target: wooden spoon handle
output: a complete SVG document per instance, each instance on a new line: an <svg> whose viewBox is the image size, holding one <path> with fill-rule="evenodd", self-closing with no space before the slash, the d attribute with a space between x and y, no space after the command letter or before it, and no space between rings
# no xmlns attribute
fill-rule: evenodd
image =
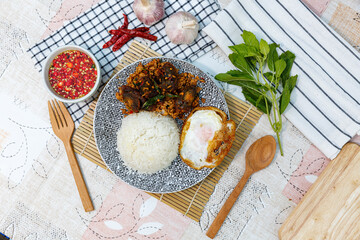
<svg viewBox="0 0 360 240"><path fill-rule="evenodd" d="M219 230L235 202L243 189L252 173L252 171L245 170L245 173L231 193L223 206L209 228L206 234L206 235L212 239L214 238Z"/></svg>
<svg viewBox="0 0 360 240"><path fill-rule="evenodd" d="M95 209L94 208L88 192L87 187L83 178L82 173L75 155L72 145L70 141L65 141L64 144L68 158L70 165L78 190L84 209L87 213Z"/></svg>

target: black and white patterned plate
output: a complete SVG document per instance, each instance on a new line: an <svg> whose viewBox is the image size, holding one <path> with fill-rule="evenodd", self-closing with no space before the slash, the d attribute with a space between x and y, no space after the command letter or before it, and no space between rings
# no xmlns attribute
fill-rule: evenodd
<svg viewBox="0 0 360 240"><path fill-rule="evenodd" d="M125 166L117 149L117 133L122 123L123 115L121 109L125 108L124 104L117 100L115 95L121 85L126 84L126 80L129 75L134 72L139 63L146 64L156 58L147 58L129 65L117 73L107 84L103 90L98 100L95 111L94 122L94 132L96 144L100 154L105 163L110 170L128 184L144 191L158 193L169 193L183 190L192 186L201 181L211 173L212 169L205 168L201 170L196 170L191 168L184 163L178 155L169 167L153 174L142 174ZM187 62L173 58L159 57L163 61L168 61L178 68L180 72L188 72L205 80L204 82L198 82L198 86L201 87L200 97L204 102L200 101L200 106L213 106L219 108L229 115L227 105L224 97L219 89L211 79L211 78L198 68ZM181 131L182 121L176 120Z"/></svg>

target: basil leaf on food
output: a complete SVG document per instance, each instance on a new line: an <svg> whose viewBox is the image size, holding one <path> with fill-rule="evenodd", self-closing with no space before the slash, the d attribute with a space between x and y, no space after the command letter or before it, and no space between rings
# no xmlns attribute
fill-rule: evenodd
<svg viewBox="0 0 360 240"><path fill-rule="evenodd" d="M146 109L145 110L149 108L151 105L155 104L157 100L161 100L165 98L165 96L160 94L158 95L153 97L149 99L143 104L142 109Z"/></svg>
<svg viewBox="0 0 360 240"><path fill-rule="evenodd" d="M169 98L175 98L179 97L179 95L169 94L164 95Z"/></svg>

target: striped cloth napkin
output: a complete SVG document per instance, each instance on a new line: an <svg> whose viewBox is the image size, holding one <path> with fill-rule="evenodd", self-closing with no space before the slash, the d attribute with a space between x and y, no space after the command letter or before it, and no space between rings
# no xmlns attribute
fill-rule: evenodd
<svg viewBox="0 0 360 240"><path fill-rule="evenodd" d="M258 38L262 38L270 43L275 42L280 44L280 52L291 50L296 56L291 75L299 74L298 83L292 94L292 100L285 113L286 118L294 124L304 135L328 157L332 159L336 157L343 145L359 132L360 128L360 55L356 50L320 19L299 0L233 0L204 30L220 47L227 54L231 53L229 46L242 43L241 33L244 29L253 32Z"/></svg>

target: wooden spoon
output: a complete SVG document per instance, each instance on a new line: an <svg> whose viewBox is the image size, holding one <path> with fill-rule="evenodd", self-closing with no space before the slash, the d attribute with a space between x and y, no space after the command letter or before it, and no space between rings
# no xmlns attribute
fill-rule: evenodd
<svg viewBox="0 0 360 240"><path fill-rule="evenodd" d="M246 162L246 166L245 173L228 198L216 217L205 235L213 239L219 230L231 209L233 205L236 201L246 183L252 174L267 167L272 161L274 157L276 150L276 142L273 136L268 135L259 139L253 143L247 151L245 156Z"/></svg>

